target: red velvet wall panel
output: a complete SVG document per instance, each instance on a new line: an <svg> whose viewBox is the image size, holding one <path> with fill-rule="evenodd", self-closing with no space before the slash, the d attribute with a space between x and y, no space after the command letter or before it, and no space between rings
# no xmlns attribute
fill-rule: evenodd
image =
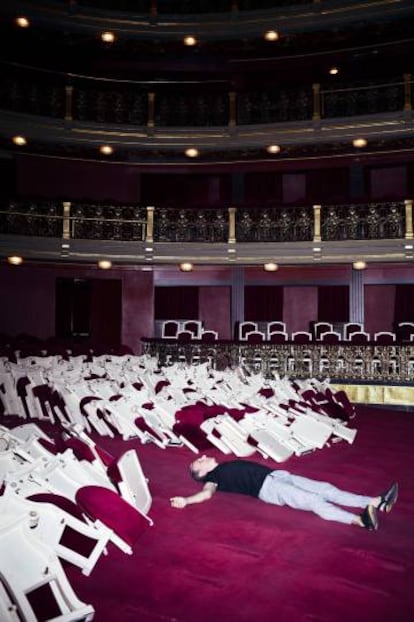
<svg viewBox="0 0 414 622"><path fill-rule="evenodd" d="M306 184L306 173L296 173L290 174L283 174L282 180L283 192L283 202L287 204L292 204L305 203L307 198L306 193L307 193Z"/></svg>
<svg viewBox="0 0 414 622"><path fill-rule="evenodd" d="M204 286L199 288L199 317L204 323L204 328L217 331L220 339L231 339L231 318L230 314L231 306L231 288L227 286Z"/></svg>
<svg viewBox="0 0 414 622"><path fill-rule="evenodd" d="M17 161L17 194L21 196L33 197L44 197L49 199L76 200L88 199L93 202L103 202L107 201L120 202L139 202L140 175L135 167L104 162L90 162L26 156L18 156Z"/></svg>
<svg viewBox="0 0 414 622"><path fill-rule="evenodd" d="M407 198L407 167L405 166L384 167L378 168L370 168L369 183L370 198L374 200L385 200L402 199Z"/></svg>
<svg viewBox="0 0 414 622"><path fill-rule="evenodd" d="M286 324L286 329L289 334L299 331L308 331L310 322L317 319L318 299L318 288L310 286L298 286L284 287L284 315L283 320Z"/></svg>
<svg viewBox="0 0 414 622"><path fill-rule="evenodd" d="M390 285L365 285L364 290L365 329L373 336L375 332L386 331L393 331L395 293L396 285L388 284Z"/></svg>
<svg viewBox="0 0 414 622"><path fill-rule="evenodd" d="M141 353L141 345L140 341L142 337L149 337L153 336L154 325L153 310L154 305L153 296L153 273L151 272L136 270L130 270L123 274L122 320L122 343L130 346L136 354Z"/></svg>

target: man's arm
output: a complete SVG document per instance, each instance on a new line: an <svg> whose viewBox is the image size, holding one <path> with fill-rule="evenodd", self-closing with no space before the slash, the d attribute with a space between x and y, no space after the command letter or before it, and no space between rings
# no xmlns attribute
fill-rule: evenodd
<svg viewBox="0 0 414 622"><path fill-rule="evenodd" d="M207 482L201 491L195 494L188 497L174 497L170 499L171 507L182 509L188 505L197 503L201 503L208 500L212 498L216 491L216 485L212 482Z"/></svg>

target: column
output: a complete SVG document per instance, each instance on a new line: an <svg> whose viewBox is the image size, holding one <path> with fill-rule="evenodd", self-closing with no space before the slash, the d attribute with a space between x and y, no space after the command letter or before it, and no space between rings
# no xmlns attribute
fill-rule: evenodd
<svg viewBox="0 0 414 622"><path fill-rule="evenodd" d="M233 332L237 322L244 321L244 286L245 284L244 269L240 267L236 267L232 269L231 290L231 319L233 330Z"/></svg>
<svg viewBox="0 0 414 622"><path fill-rule="evenodd" d="M364 324L364 270L356 270L352 269L351 273L349 306L350 304L349 313L349 322L358 322Z"/></svg>
<svg viewBox="0 0 414 622"><path fill-rule="evenodd" d="M153 239L154 217L154 210L155 208L151 206L147 206L146 210L147 212L147 217L146 236L145 241L148 243L153 243Z"/></svg>
<svg viewBox="0 0 414 622"><path fill-rule="evenodd" d="M71 238L70 225L70 218L71 202L63 202L63 215L62 232L62 236L63 240L68 240Z"/></svg>
<svg viewBox="0 0 414 622"><path fill-rule="evenodd" d="M321 205L314 205L313 207L314 219L314 232L313 243L317 243L321 242Z"/></svg>
<svg viewBox="0 0 414 622"><path fill-rule="evenodd" d="M413 201L410 199L404 201L405 205L405 216L406 228L405 239L409 240L413 240Z"/></svg>

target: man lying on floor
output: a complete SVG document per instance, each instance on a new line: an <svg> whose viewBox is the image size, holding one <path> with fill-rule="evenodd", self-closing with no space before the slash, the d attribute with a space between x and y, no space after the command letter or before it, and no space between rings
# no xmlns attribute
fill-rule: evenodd
<svg viewBox="0 0 414 622"><path fill-rule="evenodd" d="M186 497L179 496L169 499L172 507L181 509L191 504L204 502L212 498L216 491L239 493L256 497L265 502L281 506L286 505L296 509L311 511L325 519L359 526L371 530L378 530L378 510L390 512L398 496L398 484L394 483L383 494L373 497L356 494L341 490L329 483L310 479L292 474L284 470L275 470L256 462L244 460L229 461L219 464L214 457L204 455L191 463L190 468L191 475L196 481L205 483L203 489L196 494ZM365 509L358 514L347 511L340 506Z"/></svg>

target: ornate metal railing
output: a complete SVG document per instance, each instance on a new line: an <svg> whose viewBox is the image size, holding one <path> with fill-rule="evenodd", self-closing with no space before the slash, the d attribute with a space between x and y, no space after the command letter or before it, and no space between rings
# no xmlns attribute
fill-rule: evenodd
<svg viewBox="0 0 414 622"><path fill-rule="evenodd" d="M143 340L144 352L157 358L161 366L181 361L190 364L201 362L209 362L214 368L221 369L228 366L235 367L242 364L253 372L261 372L266 375L275 372L282 376L286 375L301 378L326 378L356 381L412 383L414 371L414 345L387 345L369 344L359 345L342 343L329 345L319 343L301 344L294 343L274 344L245 344L229 342L203 343L199 342L181 343L169 340Z"/></svg>
<svg viewBox="0 0 414 622"><path fill-rule="evenodd" d="M250 209L242 208L238 209L236 217L236 239L240 242L273 242L310 241L313 239L314 223L314 216L312 207L301 207L297 208L288 208Z"/></svg>
<svg viewBox="0 0 414 622"><path fill-rule="evenodd" d="M13 201L0 204L0 234L77 239L162 242L195 243L220 243L231 242L247 243L360 240L413 239L412 199L407 201L324 206L247 208L158 208L135 205L124 206L47 201Z"/></svg>
<svg viewBox="0 0 414 622"><path fill-rule="evenodd" d="M206 84L202 81L158 84L128 80L112 80L39 69L2 62L3 77L0 86L0 108L15 112L89 123L106 123L147 127L219 127L307 121L412 110L412 74L406 74L384 83L373 81L369 83L347 83L335 88L321 84L304 84L289 88L282 86L259 86L253 90L235 91L227 81Z"/></svg>

